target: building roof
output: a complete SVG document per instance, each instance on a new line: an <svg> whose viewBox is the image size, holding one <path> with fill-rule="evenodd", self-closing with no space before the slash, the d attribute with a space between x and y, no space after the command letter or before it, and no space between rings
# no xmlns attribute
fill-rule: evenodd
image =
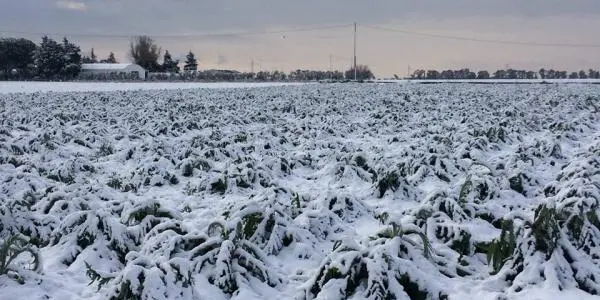
<svg viewBox="0 0 600 300"><path fill-rule="evenodd" d="M206 72L217 73L224 73L239 74L240 72L235 70L231 70L215 69L209 69L211 70L206 70Z"/></svg>
<svg viewBox="0 0 600 300"><path fill-rule="evenodd" d="M115 64L107 63L93 63L91 64L82 64L82 70L122 70L126 69L131 66L139 66L131 63L119 63Z"/></svg>

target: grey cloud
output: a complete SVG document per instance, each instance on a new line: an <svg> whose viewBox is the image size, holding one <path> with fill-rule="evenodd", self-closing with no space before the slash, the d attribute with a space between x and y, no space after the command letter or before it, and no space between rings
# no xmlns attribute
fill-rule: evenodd
<svg viewBox="0 0 600 300"><path fill-rule="evenodd" d="M85 11L86 9L86 4L83 2L76 1L70 0L63 0L59 1L56 1L55 4L57 7L68 10L79 11Z"/></svg>
<svg viewBox="0 0 600 300"><path fill-rule="evenodd" d="M120 33L175 34L179 31L186 32L209 32L233 29L238 30L253 30L268 27L289 27L358 22L365 23L384 23L406 19L427 21L440 19L470 17L498 17L507 15L529 18L568 15L600 15L600 3L596 0L507 0L503 1L497 0L484 1L478 0L426 0L422 1L410 0L312 0L294 1L272 0L233 0L211 1L181 0L91 0L83 1L68 0L60 1L65 6L73 8L85 7L88 12L84 15L57 9L52 1L44 0L0 0L3 8L0 12L0 25L14 29L25 27L31 30L51 30L75 32L87 32L95 28L111 34Z"/></svg>

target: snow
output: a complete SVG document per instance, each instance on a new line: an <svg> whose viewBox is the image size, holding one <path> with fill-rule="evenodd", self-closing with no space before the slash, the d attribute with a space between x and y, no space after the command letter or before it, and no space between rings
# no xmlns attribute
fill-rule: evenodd
<svg viewBox="0 0 600 300"><path fill-rule="evenodd" d="M319 85L159 83L2 83L0 97L0 246L11 234L22 233L41 257L41 270L30 270L17 259L9 276L0 274L0 299L107 299L124 295L131 299L412 299L595 299L600 288L600 86L581 84L560 85L382 84L323 84ZM487 257L491 242L503 241L499 267Z"/></svg>
<svg viewBox="0 0 600 300"><path fill-rule="evenodd" d="M600 79L592 79L589 78L585 79L396 79L383 79L373 80L377 83L400 83L404 84L409 83L462 83L485 84L539 84L543 83L558 84L600 84Z"/></svg>
<svg viewBox="0 0 600 300"><path fill-rule="evenodd" d="M94 63L90 64L82 64L82 70L122 70L126 69L130 66L134 65L135 64L125 63L113 63L115 64L109 63Z"/></svg>
<svg viewBox="0 0 600 300"><path fill-rule="evenodd" d="M236 88L249 88L278 86L299 85L299 83L288 83L276 82L254 83L232 82L210 83L186 82L131 82L127 83L123 82L10 82L4 81L0 83L0 94L21 93L56 92L97 92L120 91L153 90L169 90L192 89L213 89Z"/></svg>

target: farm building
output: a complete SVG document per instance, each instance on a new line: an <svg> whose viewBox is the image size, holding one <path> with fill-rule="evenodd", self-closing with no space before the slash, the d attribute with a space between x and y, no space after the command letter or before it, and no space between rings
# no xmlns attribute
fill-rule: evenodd
<svg viewBox="0 0 600 300"><path fill-rule="evenodd" d="M104 63L95 63L91 64L82 64L82 68L80 76L87 79L98 79L102 78L111 79L138 79L145 80L147 76L147 71L142 67L136 64L128 63L120 63L116 64Z"/></svg>

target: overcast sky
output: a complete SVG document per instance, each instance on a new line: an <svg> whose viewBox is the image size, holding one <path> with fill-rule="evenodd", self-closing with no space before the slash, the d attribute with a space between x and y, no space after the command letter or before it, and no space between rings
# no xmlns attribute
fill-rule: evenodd
<svg viewBox="0 0 600 300"><path fill-rule="evenodd" d="M204 34L243 33L322 27L358 23L358 62L368 64L379 76L404 75L408 68L449 68L494 69L507 66L515 68L532 68L549 67L572 70L586 68L600 68L600 48L550 47L492 44L420 36L372 29L367 26L384 27L431 34L459 36L480 39L559 44L600 44L600 0L421 0L222 0L218 1L172 0L0 0L0 36L24 36L38 41L41 33L68 35L87 52L93 47L98 56L104 57L112 50L121 61L128 61L125 54L129 41L127 37L108 38L97 35L117 35L122 36L143 34L157 36L156 40L163 49L168 49L174 56L181 57L190 49L200 58L201 68L235 68L248 71L254 59L256 68L290 70L297 68L329 69L331 61L334 69L344 69L350 65L352 54L352 26L332 29L272 34L236 35L197 37ZM170 35L197 35L193 37L167 38ZM13 33L9 32L29 32L35 34Z"/></svg>

